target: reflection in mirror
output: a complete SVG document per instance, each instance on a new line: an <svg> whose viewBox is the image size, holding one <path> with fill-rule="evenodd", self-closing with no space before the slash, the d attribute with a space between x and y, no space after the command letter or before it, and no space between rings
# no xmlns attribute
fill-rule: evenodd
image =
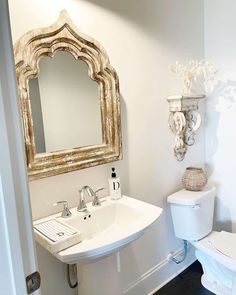
<svg viewBox="0 0 236 295"><path fill-rule="evenodd" d="M69 52L58 51L53 58L47 57L42 57L39 63L40 72L37 78L29 80L29 87L31 108L32 112L34 133L35 139L36 153L45 153L85 146L97 145L102 143L102 138L101 117L99 89L98 84L89 77L87 64L81 60L76 60Z"/></svg>

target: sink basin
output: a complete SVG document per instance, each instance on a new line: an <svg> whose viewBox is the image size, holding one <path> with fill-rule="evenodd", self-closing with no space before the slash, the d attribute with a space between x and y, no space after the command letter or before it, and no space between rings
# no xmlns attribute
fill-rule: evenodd
<svg viewBox="0 0 236 295"><path fill-rule="evenodd" d="M108 197L103 200L101 206L95 207L90 203L87 204L89 213L77 212L76 208L71 209L72 216L68 218L64 218L60 217L60 214L52 215L37 221L36 223L42 222L54 218L63 223L77 229L81 234L81 242L59 252L53 254L61 261L68 264L85 263L103 256L111 254L140 237L148 227L152 225L158 218L161 215L162 209L156 206L125 196L120 199L115 201Z"/></svg>

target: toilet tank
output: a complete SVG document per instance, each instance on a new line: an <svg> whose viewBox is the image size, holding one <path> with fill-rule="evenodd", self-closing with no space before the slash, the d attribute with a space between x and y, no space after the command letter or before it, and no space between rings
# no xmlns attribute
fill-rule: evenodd
<svg viewBox="0 0 236 295"><path fill-rule="evenodd" d="M167 202L170 203L171 212L174 229L176 237L186 240L191 241L199 240L208 235L212 230L213 222L214 206L214 202L216 191L215 187L207 187L200 191L188 191L184 189L177 192L171 195L167 198Z"/></svg>

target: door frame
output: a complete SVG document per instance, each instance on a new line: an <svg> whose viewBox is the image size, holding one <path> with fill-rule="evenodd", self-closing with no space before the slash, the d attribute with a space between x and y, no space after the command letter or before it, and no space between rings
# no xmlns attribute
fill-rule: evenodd
<svg viewBox="0 0 236 295"><path fill-rule="evenodd" d="M28 185L28 180L24 147L17 89L15 74L15 69L9 15L8 0L1 0L0 3L0 147L0 235L0 286L1 294L7 294L18 295L27 294L25 278L30 274L37 271L37 263L34 238L33 239L32 218ZM40 294L40 290L33 293Z"/></svg>

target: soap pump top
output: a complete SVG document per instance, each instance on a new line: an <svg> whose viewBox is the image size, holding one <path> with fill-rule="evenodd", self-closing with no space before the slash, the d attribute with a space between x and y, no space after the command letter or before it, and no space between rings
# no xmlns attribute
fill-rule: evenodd
<svg viewBox="0 0 236 295"><path fill-rule="evenodd" d="M114 166L112 169L111 167L112 171L111 176L112 178L116 178L116 174Z"/></svg>

